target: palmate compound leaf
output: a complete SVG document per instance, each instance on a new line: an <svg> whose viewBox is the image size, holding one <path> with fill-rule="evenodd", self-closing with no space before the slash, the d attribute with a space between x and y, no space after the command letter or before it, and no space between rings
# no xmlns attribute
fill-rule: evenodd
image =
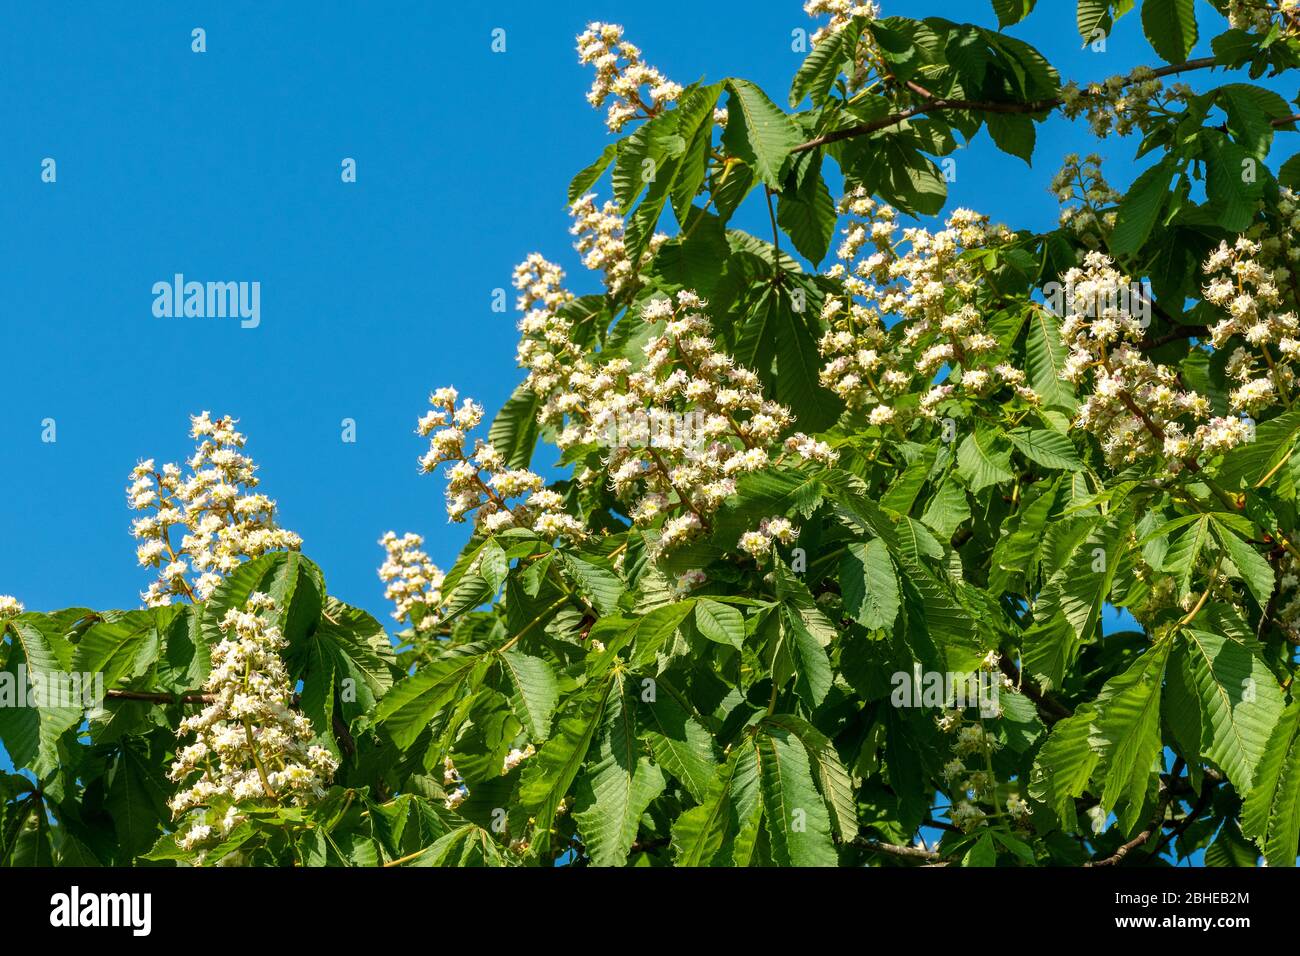
<svg viewBox="0 0 1300 956"><path fill-rule="evenodd" d="M1184 668L1190 686L1194 688L1199 705L1202 736L1200 755L1212 761L1225 772L1239 794L1250 793L1256 769L1265 752L1272 731L1286 704L1276 678L1266 666L1257 649L1218 634L1188 629L1179 635L1173 665Z"/></svg>
<svg viewBox="0 0 1300 956"><path fill-rule="evenodd" d="M1096 717L1092 722L1089 744L1099 752L1099 772L1102 781L1101 804L1107 811L1116 812L1125 831L1131 829L1138 821L1161 748L1160 719L1162 681L1173 641L1165 638L1148 649L1124 671L1106 682L1096 700Z"/></svg>
<svg viewBox="0 0 1300 956"><path fill-rule="evenodd" d="M624 866L637 835L641 816L649 805L665 788L663 772L644 753L637 737L637 700L632 683L620 672L616 672L606 703L596 746L578 784L573 815L593 866Z"/></svg>

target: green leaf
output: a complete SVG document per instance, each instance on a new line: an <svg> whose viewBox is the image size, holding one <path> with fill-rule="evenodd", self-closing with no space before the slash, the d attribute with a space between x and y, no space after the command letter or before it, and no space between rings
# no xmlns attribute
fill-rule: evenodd
<svg viewBox="0 0 1300 956"><path fill-rule="evenodd" d="M728 103L728 122L722 137L722 144L729 154L737 157L750 167L767 186L777 192L781 190L784 169L792 151L801 141L799 129L788 116L767 97L760 88L746 80L731 78L725 82L730 95Z"/></svg>
<svg viewBox="0 0 1300 956"><path fill-rule="evenodd" d="M735 608L706 598L701 598L696 601L694 611L694 622L701 635L711 641L741 649L744 643L745 629L743 614Z"/></svg>
<svg viewBox="0 0 1300 956"><path fill-rule="evenodd" d="M623 866L637 835L641 815L665 787L662 771L640 752L635 721L636 699L622 674L615 676L616 688L609 696L604 711L600 736L593 758L579 787L573 815L593 866Z"/></svg>
<svg viewBox="0 0 1300 956"><path fill-rule="evenodd" d="M637 622L634 648L630 661L632 668L643 668L654 662L659 651L672 637L683 620L693 612L695 602L688 599L659 607L651 611Z"/></svg>
<svg viewBox="0 0 1300 956"><path fill-rule="evenodd" d="M158 762L150 759L139 738L127 737L124 741L111 775L105 806L111 812L122 860L127 863L149 851L157 841L162 826L169 821L171 816L167 803L173 788L166 779Z"/></svg>
<svg viewBox="0 0 1300 956"><path fill-rule="evenodd" d="M1212 761L1224 771L1239 793L1249 793L1257 766L1264 754L1271 732L1284 708L1283 695L1277 681L1255 649L1223 636L1202 631L1186 630L1179 641L1180 663L1187 667L1191 685L1196 689L1201 709L1202 743L1201 755Z"/></svg>
<svg viewBox="0 0 1300 956"><path fill-rule="evenodd" d="M83 713L82 703L63 696L74 689L66 672L73 650L50 617L30 611L0 624L0 638L6 624L13 643L2 675L8 678L0 687L7 688L0 707L0 739L15 767L28 767L43 775L59 765L58 742L62 734L79 723ZM26 706L19 706L17 694L26 694ZM15 699L5 699L11 692Z"/></svg>
<svg viewBox="0 0 1300 956"><path fill-rule="evenodd" d="M900 599L898 579L888 547L882 539L875 538L865 543L850 543L841 564L841 581L846 611L870 630L891 628L900 608Z"/></svg>
<svg viewBox="0 0 1300 956"><path fill-rule="evenodd" d="M1076 15L1077 29L1085 44L1094 42L1097 38L1096 34L1100 30L1104 36L1108 32L1111 25L1110 10L1110 0L1077 0Z"/></svg>
<svg viewBox="0 0 1300 956"><path fill-rule="evenodd" d="M833 683L833 671L824 646L804 623L798 614L786 612L784 616L784 633L796 660L797 691L810 707L815 708L823 703Z"/></svg>
<svg viewBox="0 0 1300 956"><path fill-rule="evenodd" d="M1188 528L1172 545L1165 559L1163 570L1173 575L1178 586L1178 593L1180 597L1188 594L1193 576L1198 567L1199 558L1210 540L1210 519L1206 514L1195 517Z"/></svg>
<svg viewBox="0 0 1300 956"><path fill-rule="evenodd" d="M1300 742L1296 739L1300 726L1300 700L1286 706L1271 732L1263 754L1256 767L1255 779L1245 801L1241 827L1244 834L1254 839L1263 850L1269 866L1295 866L1297 842L1300 838Z"/></svg>
<svg viewBox="0 0 1300 956"><path fill-rule="evenodd" d="M1063 374L1068 352L1061 338L1059 319L1045 308L1035 307L1030 312L1026 352L1027 367L1033 389L1042 398L1044 407L1058 409L1072 414L1079 405L1073 387Z"/></svg>
<svg viewBox="0 0 1300 956"><path fill-rule="evenodd" d="M1267 559L1251 544L1243 540L1235 533L1216 521L1214 525L1215 536L1220 542L1252 595L1261 607L1267 607L1275 586L1275 573Z"/></svg>
<svg viewBox="0 0 1300 956"><path fill-rule="evenodd" d="M850 21L843 29L825 36L815 44L804 60L792 81L789 97L789 106L796 110L805 97L809 95L814 106L821 107L826 103L831 89L846 60L851 60L856 50L860 33L860 24L856 21Z"/></svg>
<svg viewBox="0 0 1300 956"><path fill-rule="evenodd" d="M659 764L681 782L696 800L703 803L718 769L714 751L712 735L684 709L672 694L656 692L652 700L646 700L642 693L638 714L645 738Z"/></svg>
<svg viewBox="0 0 1300 956"><path fill-rule="evenodd" d="M792 733L783 727L768 725L754 738L759 757L764 818L774 861L782 866L835 866L838 862L826 805L816 789L806 749Z"/></svg>
<svg viewBox="0 0 1300 956"><path fill-rule="evenodd" d="M819 170L815 176L810 176L797 191L786 191L779 196L777 202L777 223L792 240L799 253L816 265L826 256L835 230L837 214L834 202Z"/></svg>
<svg viewBox="0 0 1300 956"><path fill-rule="evenodd" d="M780 727L800 740L807 752L816 782L831 812L830 819L836 836L842 840L852 840L858 834L857 805L852 780L829 738L803 718L789 714L777 714L764 717L764 725Z"/></svg>
<svg viewBox="0 0 1300 956"><path fill-rule="evenodd" d="M1035 626L1026 633L1023 652L1025 665L1049 686L1060 687L1066 671L1074 662L1081 642L1092 637L1097 630L1104 603L1111 590L1134 516L1131 509L1125 508L1110 516L1077 546L1064 566L1053 574L1041 591L1035 613Z"/></svg>
<svg viewBox="0 0 1300 956"><path fill-rule="evenodd" d="M525 762L520 782L519 804L535 818L535 842L544 849L549 847L552 827L557 809L566 795L585 759L598 729L613 682L612 676L585 692L573 696L550 737L533 758Z"/></svg>
<svg viewBox="0 0 1300 956"><path fill-rule="evenodd" d="M941 539L950 540L957 528L971 518L971 510L965 488L957 481L950 476L940 484L927 504L920 520L934 531Z"/></svg>
<svg viewBox="0 0 1300 956"><path fill-rule="evenodd" d="M571 182L568 191L568 202L572 204L589 190L601 176L604 171L616 158L618 150L618 143L611 143L605 147L597 160L577 174Z"/></svg>
<svg viewBox="0 0 1300 956"><path fill-rule="evenodd" d="M538 435L537 415L541 406L540 400L534 392L521 384L515 390L494 419L489 430L488 439L492 446L504 456L507 466L513 469L526 469L530 463Z"/></svg>
<svg viewBox="0 0 1300 956"><path fill-rule="evenodd" d="M1175 164L1170 160L1165 160L1146 170L1136 179L1118 206L1117 218L1110 242L1111 251L1116 255L1126 255L1136 253L1142 248L1159 218L1169 193L1169 182L1175 171ZM1148 8L1152 0L1147 0Z"/></svg>
<svg viewBox="0 0 1300 956"><path fill-rule="evenodd" d="M565 567L577 584L582 595L589 599L598 612L604 615L616 613L626 589L624 583L612 569L565 552L563 556Z"/></svg>
<svg viewBox="0 0 1300 956"><path fill-rule="evenodd" d="M1057 722L1035 758L1028 788L1031 797L1049 807L1063 826L1071 828L1077 825L1074 799L1084 795L1100 755L1090 744L1091 726L1095 713L1091 705L1085 704L1077 709L1074 715Z"/></svg>
<svg viewBox="0 0 1300 956"><path fill-rule="evenodd" d="M1035 122L1027 115L1023 114L991 112L985 115L985 120L994 143L1004 152L1023 159L1027 165L1032 165L1032 157L1036 140Z"/></svg>
<svg viewBox="0 0 1300 956"><path fill-rule="evenodd" d="M482 678L491 659L490 647L478 643L447 648L441 656L411 676L395 684L382 701L376 715L377 723L385 726L396 745L403 750L410 747L441 709L467 689L474 689Z"/></svg>
<svg viewBox="0 0 1300 956"><path fill-rule="evenodd" d="M757 787L746 785L755 778L756 754L752 746L746 743L735 747L709 784L707 792L699 805L686 811L679 816L672 829L672 841L675 865L683 867L711 866L720 854L729 835L736 835L752 814L752 804L757 804Z"/></svg>
<svg viewBox="0 0 1300 956"><path fill-rule="evenodd" d="M1021 428L1012 430L1005 433L1009 441L1027 458L1048 468L1069 471L1083 471L1084 467L1073 444L1067 436L1053 430Z"/></svg>
<svg viewBox="0 0 1300 956"><path fill-rule="evenodd" d="M553 667L543 659L525 654L517 649L511 648L500 653L501 661L510 681L513 692L510 697L512 709L534 742L539 744L547 739L558 698L558 683Z"/></svg>
<svg viewBox="0 0 1300 956"><path fill-rule="evenodd" d="M1273 419L1256 425L1253 440L1243 443L1226 454L1218 472L1218 480L1232 490L1257 487L1289 455L1293 455L1300 432L1300 406Z"/></svg>
<svg viewBox="0 0 1300 956"><path fill-rule="evenodd" d="M998 18L1000 29L1021 22L1034 8L1036 0L991 0L993 8Z"/></svg>
<svg viewBox="0 0 1300 956"><path fill-rule="evenodd" d="M1010 453L1008 449L998 447L991 431L981 428L966 436L960 444L957 451L958 473L965 479L971 491L976 494L985 488L1003 481L1009 481L1015 477L1010 468Z"/></svg>
<svg viewBox="0 0 1300 956"><path fill-rule="evenodd" d="M1195 12L1195 0L1144 0L1141 15L1144 32L1155 51L1168 63L1180 64L1186 61L1198 39L1198 30Z"/></svg>
<svg viewBox="0 0 1300 956"><path fill-rule="evenodd" d="M1124 671L1106 682L1096 700L1097 716L1092 725L1090 745L1098 750L1103 778L1101 802L1105 809L1114 812L1121 807L1121 824L1127 828L1132 826L1141 811L1154 770L1155 761L1161 750L1160 715L1162 680L1173 642L1164 640L1148 649Z"/></svg>

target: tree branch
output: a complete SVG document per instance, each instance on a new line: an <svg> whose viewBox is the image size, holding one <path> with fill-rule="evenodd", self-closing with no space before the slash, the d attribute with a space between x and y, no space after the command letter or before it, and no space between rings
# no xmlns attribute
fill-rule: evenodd
<svg viewBox="0 0 1300 956"><path fill-rule="evenodd" d="M1085 867L1096 867L1117 865L1133 850L1141 846L1162 829L1167 811L1174 798L1174 789L1173 784L1181 775L1185 764L1181 757L1176 760L1171 772L1169 782L1161 787L1162 792L1158 802L1157 811L1151 823L1132 839L1124 844L1112 855L1103 859L1091 861L1084 864Z"/></svg>
<svg viewBox="0 0 1300 956"><path fill-rule="evenodd" d="M982 101L957 98L936 97L923 87L909 81L905 86L914 93L923 96L927 101L879 119L829 132L796 146L791 152L795 154L836 142L869 134L889 127L921 114L951 110L965 110L996 113L1025 114L1048 112L1062 105L1063 99L1057 98L1026 102ZM1177 64L1150 69L1150 78L1159 78L1220 65L1215 57L1203 57ZM1274 120L1270 123L1276 128L1300 121L1300 113L1291 116Z"/></svg>
<svg viewBox="0 0 1300 956"><path fill-rule="evenodd" d="M1021 670L1007 654L999 654L999 667L1035 705L1046 723L1053 724L1062 719L1072 716L1072 712L1068 707L1044 693L1033 679L1023 677Z"/></svg>

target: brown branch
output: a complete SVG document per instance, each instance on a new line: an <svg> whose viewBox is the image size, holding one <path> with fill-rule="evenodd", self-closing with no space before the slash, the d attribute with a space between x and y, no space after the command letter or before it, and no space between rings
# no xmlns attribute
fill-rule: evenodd
<svg viewBox="0 0 1300 956"><path fill-rule="evenodd" d="M918 847L908 846L900 846L871 839L858 838L851 842L855 847L902 858L924 860L928 862L939 862L942 858L939 853Z"/></svg>
<svg viewBox="0 0 1300 956"><path fill-rule="evenodd" d="M1154 339L1146 338L1139 343L1138 348L1143 351L1151 350L1172 342L1193 337L1202 338L1208 334L1208 327L1203 325L1180 325L1167 333Z"/></svg>
<svg viewBox="0 0 1300 956"><path fill-rule="evenodd" d="M1121 846L1110 856L1100 860L1089 861L1083 865L1086 867L1096 867L1117 865L1133 850L1141 846L1162 829L1168 809L1174 798L1174 783L1180 777L1185 764L1180 756L1171 769L1169 784L1162 783L1156 814L1150 824L1132 839Z"/></svg>
<svg viewBox="0 0 1300 956"><path fill-rule="evenodd" d="M1007 654L999 654L999 667L1035 705L1046 723L1053 724L1062 719L1072 716L1072 711L1066 706L1043 692L1033 679L1024 677L1021 670Z"/></svg>

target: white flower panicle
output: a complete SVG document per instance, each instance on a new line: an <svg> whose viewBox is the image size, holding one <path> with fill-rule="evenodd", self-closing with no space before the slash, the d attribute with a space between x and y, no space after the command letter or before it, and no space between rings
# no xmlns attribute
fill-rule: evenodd
<svg viewBox="0 0 1300 956"><path fill-rule="evenodd" d="M543 401L539 421L556 429L558 446L563 450L584 446L608 449L601 471L579 473L581 484L604 479L628 506L628 514L637 526L658 532L658 550L668 550L706 531L712 514L734 493L739 476L768 467L782 450L781 439L794 420L788 408L763 397L758 376L716 348L703 300L687 289L672 298L654 298L642 307L642 318L663 328L643 346L645 360L638 368L625 358L602 359L572 344L567 323L552 315L548 324L529 325L519 351L529 372L528 385ZM825 443L796 432L785 439L784 453L799 459L831 463L836 453Z"/></svg>
<svg viewBox="0 0 1300 956"><path fill-rule="evenodd" d="M1104 237L1114 226L1117 219L1117 207L1123 196L1109 186L1102 173L1100 156L1092 153L1081 161L1077 154L1070 153L1066 156L1062 167L1051 182L1051 190L1062 205L1059 219L1060 225L1070 229L1090 248L1097 248L1102 244Z"/></svg>
<svg viewBox="0 0 1300 956"><path fill-rule="evenodd" d="M624 241L624 223L615 203L608 201L598 208L594 194L586 194L575 201L569 209L574 221L570 232L579 237L574 247L583 257L583 264L589 269L603 272L605 285L609 294L615 296L638 285L638 276L668 237L663 233L654 233L638 263L631 262Z"/></svg>
<svg viewBox="0 0 1300 956"><path fill-rule="evenodd" d="M299 550L301 537L276 525L274 501L253 490L259 485L253 460L241 452L247 438L235 429L235 420L227 416L214 421L207 411L191 418L191 437L201 440L188 462L189 476L171 462L156 469L153 458L139 463L132 471L127 496L130 509L148 513L133 522L132 533L138 539L137 558L142 566L159 568L159 576L141 596L148 606L163 606L179 595L195 600L205 600L221 580L244 561L277 550Z"/></svg>
<svg viewBox="0 0 1300 956"><path fill-rule="evenodd" d="M854 17L861 17L869 20L879 18L880 8L875 2L855 2L855 0L807 0L802 9L810 18L829 14L830 20L815 33L812 38L814 44L826 36L838 33L850 24Z"/></svg>
<svg viewBox="0 0 1300 956"><path fill-rule="evenodd" d="M760 561L770 555L774 542L789 546L797 537L799 532L786 517L773 517L762 520L757 531L748 531L741 535L738 544L739 549L749 554Z"/></svg>
<svg viewBox="0 0 1300 956"><path fill-rule="evenodd" d="M176 837L182 849L202 849L218 841L245 820L247 810L254 807L303 806L319 801L338 766L337 758L326 748L313 743L314 733L310 720L291 709L291 683L280 654L286 642L269 616L276 609L273 600L265 594L253 593L242 610L231 608L219 624L224 638L211 650L212 669L203 688L212 701L198 714L183 719L177 736L195 734L195 743L179 748L169 773L170 780L184 784L168 804L179 824Z"/></svg>
<svg viewBox="0 0 1300 956"><path fill-rule="evenodd" d="M423 538L417 534L408 533L400 537L390 530L378 542L385 548L387 556L377 575L385 584L385 598L394 602L395 609L392 615L397 622L410 622L418 632L427 632L437 628L438 612L442 602L442 587L445 576L441 570L431 562L428 555L422 550Z"/></svg>
<svg viewBox="0 0 1300 956"><path fill-rule="evenodd" d="M1090 378L1093 387L1077 413L1076 425L1094 434L1109 465L1120 468L1149 457L1166 458L1172 471L1192 464L1200 456L1220 453L1247 439L1247 425L1238 418L1211 418L1211 405L1203 395L1182 387L1177 369L1151 362L1140 350L1146 327L1128 308L1136 286L1116 270L1108 256L1096 251L1086 254L1083 267L1069 270L1062 278L1067 293L1061 335L1070 352L1062 376L1079 385Z"/></svg>
<svg viewBox="0 0 1300 956"><path fill-rule="evenodd" d="M1237 383L1228 397L1231 411L1253 415L1278 402L1289 404L1296 378L1294 362L1300 358L1300 320L1294 310L1285 308L1284 288L1293 289L1293 265L1300 256L1300 245L1291 246L1289 236L1300 220L1294 194L1285 191L1278 210L1288 219L1276 237L1262 232L1257 240L1243 234L1231 245L1223 241L1202 266L1209 283L1202 289L1205 301L1219 308L1225 317L1210 328L1210 341L1216 350L1232 347L1226 367L1227 375Z"/></svg>
<svg viewBox="0 0 1300 956"><path fill-rule="evenodd" d="M467 453L465 445L467 433L480 424L484 413L482 406L467 398L457 407L458 392L453 388L445 386L429 396L433 408L418 421L417 433L430 439L429 451L419 460L423 471L432 472L442 465L447 464L447 511L451 520L462 523L472 513L477 528L489 534L507 527L531 527L534 532L550 539L561 537L580 538L586 534L583 522L565 512L562 495L544 487L544 480L532 471L508 467L502 454L488 442L476 438L472 451Z"/></svg>
<svg viewBox="0 0 1300 956"><path fill-rule="evenodd" d="M1187 101L1193 92L1186 84L1178 83L1166 87L1150 68L1142 66L1125 75L1113 76L1102 82L1092 83L1082 87L1072 81L1061 88L1062 110L1069 119L1084 115L1096 136L1103 137L1113 134L1124 136L1136 129L1145 131L1151 116L1172 112L1171 108Z"/></svg>
<svg viewBox="0 0 1300 956"><path fill-rule="evenodd" d="M954 210L943 230L932 233L920 228L905 229L897 236L897 212L891 206L877 204L860 186L842 198L838 210L850 220L828 276L843 282L844 295L827 297L821 316L829 328L818 345L825 362L820 374L821 382L853 407L867 408L871 425L894 425L900 414L894 402L911 391L918 377L931 384L944 368L955 371L949 381L923 394L917 413L934 418L939 403L957 394L984 400L1005 389L1026 402L1037 405L1038 395L1025 385L1024 372L996 358L998 343L986 330L977 296L983 282L979 262L964 253L1010 241L1011 234L1005 227L990 225L986 217L964 209ZM902 336L891 333L887 321L890 316L899 317Z"/></svg>
<svg viewBox="0 0 1300 956"><path fill-rule="evenodd" d="M1225 14L1231 28L1266 34L1276 28L1279 34L1286 37L1300 36L1300 0L1227 0Z"/></svg>
<svg viewBox="0 0 1300 956"><path fill-rule="evenodd" d="M683 90L681 86L668 80L656 69L643 62L641 49L623 39L623 26L593 21L576 40L581 64L594 66L597 72L587 99L594 108L600 108L609 100L606 123L610 132L619 132L633 119L654 117L679 98Z"/></svg>
<svg viewBox="0 0 1300 956"><path fill-rule="evenodd" d="M24 605L14 597L9 595L0 595L0 621L16 617L24 613Z"/></svg>
<svg viewBox="0 0 1300 956"><path fill-rule="evenodd" d="M880 10L877 4L868 0L806 0L803 10L810 17L828 15L831 19L816 30L810 38L811 43L815 46L826 38L841 33L857 18L872 20L879 18ZM849 91L856 91L862 87L873 69L881 76L885 71L883 60L874 39L868 31L863 30L859 36L853 59L853 73L847 78Z"/></svg>

